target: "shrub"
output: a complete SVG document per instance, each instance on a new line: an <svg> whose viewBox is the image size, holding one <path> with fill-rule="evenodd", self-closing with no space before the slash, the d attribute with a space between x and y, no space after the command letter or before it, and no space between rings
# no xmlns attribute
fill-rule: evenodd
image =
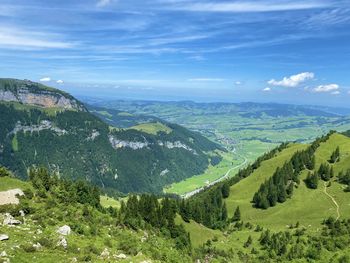
<svg viewBox="0 0 350 263"><path fill-rule="evenodd" d="M25 252L29 253L32 253L36 251L35 246L34 248L32 244L24 244L23 246L22 244L22 248Z"/></svg>
<svg viewBox="0 0 350 263"><path fill-rule="evenodd" d="M54 244L53 240L46 237L42 237L38 239L34 242L37 243L37 242L44 247L48 248L52 248L54 245Z"/></svg>

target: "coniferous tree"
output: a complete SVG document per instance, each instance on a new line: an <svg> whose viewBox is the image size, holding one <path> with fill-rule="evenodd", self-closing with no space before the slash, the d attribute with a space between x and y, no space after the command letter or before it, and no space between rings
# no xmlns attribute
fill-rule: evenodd
<svg viewBox="0 0 350 263"><path fill-rule="evenodd" d="M329 162L333 164L340 161L340 152L339 145L336 149L331 155Z"/></svg>
<svg viewBox="0 0 350 263"><path fill-rule="evenodd" d="M244 245L245 249L246 248L250 247L253 241L251 236L250 235Z"/></svg>
<svg viewBox="0 0 350 263"><path fill-rule="evenodd" d="M319 178L318 174L309 172L307 178L306 177L305 182L308 188L313 189L317 189L318 185Z"/></svg>
<svg viewBox="0 0 350 263"><path fill-rule="evenodd" d="M241 219L241 214L239 206L235 209L235 210L232 220L233 222L240 221Z"/></svg>
<svg viewBox="0 0 350 263"><path fill-rule="evenodd" d="M228 182L225 182L222 186L221 191L222 189L222 197L224 198L228 198L230 193L230 186Z"/></svg>

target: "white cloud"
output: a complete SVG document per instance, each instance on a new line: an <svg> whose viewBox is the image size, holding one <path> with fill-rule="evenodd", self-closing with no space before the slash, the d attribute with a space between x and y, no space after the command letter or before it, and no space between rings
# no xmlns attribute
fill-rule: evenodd
<svg viewBox="0 0 350 263"><path fill-rule="evenodd" d="M191 78L193 79L188 79L188 81L193 82L222 82L226 80L222 78Z"/></svg>
<svg viewBox="0 0 350 263"><path fill-rule="evenodd" d="M112 3L112 0L98 0L97 5L99 7L104 7Z"/></svg>
<svg viewBox="0 0 350 263"><path fill-rule="evenodd" d="M40 82L50 82L51 80L51 78L49 77L44 77L40 79Z"/></svg>
<svg viewBox="0 0 350 263"><path fill-rule="evenodd" d="M330 84L326 85L320 85L317 87L313 89L313 91L318 93L325 92L329 92L333 91L334 92L338 90L339 89L339 85L337 84Z"/></svg>
<svg viewBox="0 0 350 263"><path fill-rule="evenodd" d="M0 27L0 48L15 49L27 50L36 49L53 49L51 48L64 49L71 48L75 46L75 44L58 40L61 36L56 35L45 32L36 32L29 30L25 30L16 28L4 27Z"/></svg>
<svg viewBox="0 0 350 263"><path fill-rule="evenodd" d="M198 12L230 12L237 13L260 12L287 11L290 10L299 10L319 8L326 7L330 5L330 4L323 1L282 1L279 3L276 1L268 0L270 1L236 1L231 3L229 2L206 2L202 3L198 2L183 3L182 0L180 3L176 3L169 8L176 10Z"/></svg>
<svg viewBox="0 0 350 263"><path fill-rule="evenodd" d="M273 86L292 87L296 87L300 85L302 83L306 81L314 78L314 73L310 72L303 72L289 77L285 77L281 80L280 81L273 79L269 80L268 83L268 84Z"/></svg>
<svg viewBox="0 0 350 263"><path fill-rule="evenodd" d="M57 80L56 83L59 84L64 84L64 81L62 80Z"/></svg>
<svg viewBox="0 0 350 263"><path fill-rule="evenodd" d="M235 85L240 86L238 85L242 85L242 82L241 81L237 81L236 80Z"/></svg>
<svg viewBox="0 0 350 263"><path fill-rule="evenodd" d="M340 93L340 91L335 91L330 94L334 95L339 95Z"/></svg>
<svg viewBox="0 0 350 263"><path fill-rule="evenodd" d="M262 90L265 92L270 92L271 90L271 88L267 87Z"/></svg>

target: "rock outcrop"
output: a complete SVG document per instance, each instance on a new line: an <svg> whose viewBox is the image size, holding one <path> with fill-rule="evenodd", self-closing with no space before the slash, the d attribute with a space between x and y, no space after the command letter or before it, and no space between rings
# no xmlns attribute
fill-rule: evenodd
<svg viewBox="0 0 350 263"><path fill-rule="evenodd" d="M36 83L26 80L21 81L19 80L12 80L8 79L3 81L0 86L0 101L13 102L17 102L23 104L27 104L47 108L60 108L70 110L75 110L84 111L86 110L83 105L69 95L52 88L49 88L40 84Z"/></svg>
<svg viewBox="0 0 350 263"><path fill-rule="evenodd" d="M15 205L19 204L19 198L18 200L17 196L23 196L24 194L22 190L20 189L10 189L12 190L4 191L0 192L0 205L15 204Z"/></svg>
<svg viewBox="0 0 350 263"><path fill-rule="evenodd" d="M0 234L0 241L2 241L9 240L9 236L5 234Z"/></svg>
<svg viewBox="0 0 350 263"><path fill-rule="evenodd" d="M5 217L3 223L3 225L18 225L22 224L22 222L18 220L14 219L14 218L11 214L7 213L6 212Z"/></svg>
<svg viewBox="0 0 350 263"><path fill-rule="evenodd" d="M69 226L65 225L61 227L57 230L57 232L58 234L66 236L70 234L71 232L71 228Z"/></svg>
<svg viewBox="0 0 350 263"><path fill-rule="evenodd" d="M134 150L142 149L144 148L148 148L153 145L156 145L170 149L179 148L187 150L196 155L198 154L196 151L187 145L179 141L173 141L175 142L167 141L158 141L155 143L151 143L146 140L142 142L138 141L132 141L120 140L114 136L113 135L109 135L109 140L111 144L114 149L126 148L130 148Z"/></svg>

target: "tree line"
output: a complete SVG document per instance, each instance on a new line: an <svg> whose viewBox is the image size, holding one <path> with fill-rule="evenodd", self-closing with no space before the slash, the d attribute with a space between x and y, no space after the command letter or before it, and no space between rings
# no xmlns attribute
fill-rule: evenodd
<svg viewBox="0 0 350 263"><path fill-rule="evenodd" d="M332 131L324 136L315 140L306 150L296 152L289 161L286 162L282 167L278 167L272 176L262 184L257 192L253 195L253 203L256 208L267 209L274 206L278 203L282 203L284 202L293 195L294 186L300 184L300 180L299 176L301 172L306 169L309 170L314 170L315 166L315 158L314 153L321 143L327 141L334 131ZM327 178L331 176L332 170L327 168L329 166L322 166L319 171L323 178ZM311 188L314 187L317 182L313 182L315 178L310 175L307 180Z"/></svg>

